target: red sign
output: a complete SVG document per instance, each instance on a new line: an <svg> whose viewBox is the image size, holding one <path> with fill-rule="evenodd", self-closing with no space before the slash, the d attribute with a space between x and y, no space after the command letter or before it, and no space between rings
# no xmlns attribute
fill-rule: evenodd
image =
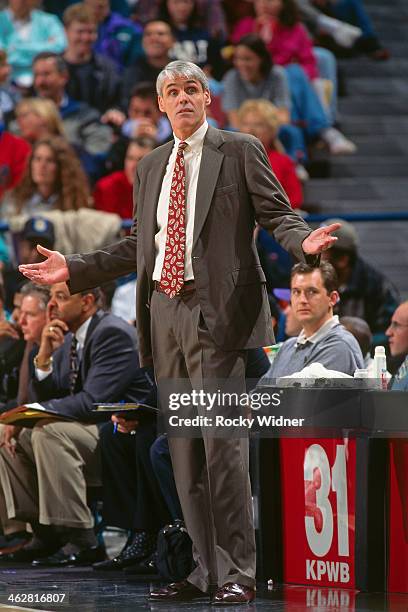
<svg viewBox="0 0 408 612"><path fill-rule="evenodd" d="M284 582L355 589L355 554L354 550L355 514L355 474L356 456L355 441L348 439L283 439L281 445L284 572Z"/></svg>
<svg viewBox="0 0 408 612"><path fill-rule="evenodd" d="M389 504L389 556L388 579L388 591L403 593L408 593L408 439L395 439L390 442L390 481Z"/></svg>

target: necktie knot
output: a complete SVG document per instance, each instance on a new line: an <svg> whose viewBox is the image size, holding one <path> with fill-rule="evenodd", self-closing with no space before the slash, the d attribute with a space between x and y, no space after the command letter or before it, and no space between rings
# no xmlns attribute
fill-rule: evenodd
<svg viewBox="0 0 408 612"><path fill-rule="evenodd" d="M182 141L181 140L178 146L178 154L182 154L188 145L186 142Z"/></svg>

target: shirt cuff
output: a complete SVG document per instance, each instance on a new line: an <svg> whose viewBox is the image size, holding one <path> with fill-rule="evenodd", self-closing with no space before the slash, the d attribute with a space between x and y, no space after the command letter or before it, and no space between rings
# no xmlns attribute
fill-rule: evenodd
<svg viewBox="0 0 408 612"><path fill-rule="evenodd" d="M35 376L37 379L37 380L41 382L51 374L53 370L52 365L49 369L45 370L40 370L39 368L35 368Z"/></svg>

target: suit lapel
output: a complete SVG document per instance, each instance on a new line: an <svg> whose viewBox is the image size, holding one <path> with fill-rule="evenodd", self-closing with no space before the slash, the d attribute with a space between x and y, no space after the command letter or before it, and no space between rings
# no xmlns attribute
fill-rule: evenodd
<svg viewBox="0 0 408 612"><path fill-rule="evenodd" d="M224 155L218 148L224 141L220 132L210 126L204 140L200 168L197 185L195 208L193 243L193 250L201 232L210 208L211 203Z"/></svg>
<svg viewBox="0 0 408 612"><path fill-rule="evenodd" d="M154 238L157 231L157 207L163 180L165 174L166 166L174 144L173 140L161 147L160 155L156 157L154 164L149 170L147 180L145 200L142 215L142 220L143 232L142 230L143 250L145 259L146 271L151 279L154 270L155 254Z"/></svg>

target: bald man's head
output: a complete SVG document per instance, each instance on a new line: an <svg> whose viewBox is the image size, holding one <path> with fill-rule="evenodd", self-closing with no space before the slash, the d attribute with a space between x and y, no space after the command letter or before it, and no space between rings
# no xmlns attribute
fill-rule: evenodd
<svg viewBox="0 0 408 612"><path fill-rule="evenodd" d="M408 354L408 301L401 303L394 313L390 325L386 331L386 334L389 340L390 351L392 356L404 356Z"/></svg>

